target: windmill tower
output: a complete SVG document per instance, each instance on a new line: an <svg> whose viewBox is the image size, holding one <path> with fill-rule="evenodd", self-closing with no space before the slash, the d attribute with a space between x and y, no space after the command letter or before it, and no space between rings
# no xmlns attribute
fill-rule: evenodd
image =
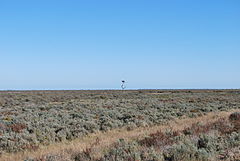
<svg viewBox="0 0 240 161"><path fill-rule="evenodd" d="M122 80L122 82L121 87L123 91L126 87L125 83L127 82L124 80Z"/></svg>

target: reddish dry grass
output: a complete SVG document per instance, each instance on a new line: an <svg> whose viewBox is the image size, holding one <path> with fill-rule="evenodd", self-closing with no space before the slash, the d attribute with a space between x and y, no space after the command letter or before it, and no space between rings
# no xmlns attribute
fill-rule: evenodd
<svg viewBox="0 0 240 161"><path fill-rule="evenodd" d="M174 139L173 138L177 136L184 135L200 136L201 134L205 134L210 132L211 131L216 131L220 132L221 135L224 135L229 134L240 129L235 126L231 126L233 125L231 123L233 119L231 119L232 116L230 115L229 119L227 118L220 118L213 122L209 122L204 124L194 123L189 127L184 128L186 129L173 131L171 133L161 132L163 131L158 131L154 133L149 134L149 136L137 142L140 144L140 145L149 147L153 146L156 147L161 148L168 145L168 146L173 144L176 143ZM236 121L236 120L237 119L233 120Z"/></svg>
<svg viewBox="0 0 240 161"><path fill-rule="evenodd" d="M0 115L5 115L6 116L16 114L14 112L10 111L2 111L1 113L0 111Z"/></svg>
<svg viewBox="0 0 240 161"><path fill-rule="evenodd" d="M208 123L207 123L203 125L199 125L198 123L192 124L192 126L187 128L182 131L184 133L182 134L189 135L197 135L197 136L203 133L207 133L212 130L216 130L220 132L220 133L224 135L224 134L228 134L234 131L233 127L232 127L227 118L221 118L214 122Z"/></svg>
<svg viewBox="0 0 240 161"><path fill-rule="evenodd" d="M21 148L27 150L34 151L40 148L38 147L40 146L34 145L24 145L22 146L21 147Z"/></svg>
<svg viewBox="0 0 240 161"><path fill-rule="evenodd" d="M236 131L239 130L240 130L240 112L235 112L233 113L229 116L230 123L231 122L233 124Z"/></svg>
<svg viewBox="0 0 240 161"><path fill-rule="evenodd" d="M179 131L175 131L170 134L167 134L161 131L157 131L156 133L153 133L148 136L150 137L147 137L139 141L139 144L145 146L149 147L153 146L160 147L168 145L170 145L174 144L174 142L173 137L178 136L180 135Z"/></svg>
<svg viewBox="0 0 240 161"><path fill-rule="evenodd" d="M20 123L15 123L17 124L13 124L8 126L12 131L17 133L21 133L23 129L27 128L28 127L24 124Z"/></svg>

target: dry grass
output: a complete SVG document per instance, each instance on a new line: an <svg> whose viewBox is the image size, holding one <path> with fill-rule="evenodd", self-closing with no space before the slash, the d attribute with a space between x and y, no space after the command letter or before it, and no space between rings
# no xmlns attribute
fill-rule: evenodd
<svg viewBox="0 0 240 161"><path fill-rule="evenodd" d="M233 111L215 113L217 112L209 113L203 116L195 118L187 118L177 119L170 121L164 125L160 125L156 126L148 127L137 128L129 131L125 128L121 129L117 129L106 132L99 132L91 134L86 137L81 138L66 142L57 143L47 146L43 146L39 147L36 151L28 151L20 152L12 154L4 153L0 158L1 161L10 161L23 160L28 157L33 158L40 158L43 156L50 154L61 154L62 160L66 160L70 159L70 153L83 151L92 146L94 146L95 152L94 150L96 156L101 156L105 149L106 149L111 145L117 140L122 138L128 141L133 140L131 139L141 138L155 132L160 131L164 131L168 129L171 129L175 131L182 130L196 123L208 123L213 122L221 118L227 118L231 113L240 110L231 110Z"/></svg>

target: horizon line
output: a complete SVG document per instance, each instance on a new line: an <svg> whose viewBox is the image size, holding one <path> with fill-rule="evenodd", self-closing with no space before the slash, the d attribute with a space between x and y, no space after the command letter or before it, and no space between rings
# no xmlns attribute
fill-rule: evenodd
<svg viewBox="0 0 240 161"><path fill-rule="evenodd" d="M145 90L240 90L240 88L133 88L125 89L123 90L119 88L120 89L111 88L107 89L108 88L104 89L0 89L0 93L1 92L7 91L5 92L12 91L128 91Z"/></svg>

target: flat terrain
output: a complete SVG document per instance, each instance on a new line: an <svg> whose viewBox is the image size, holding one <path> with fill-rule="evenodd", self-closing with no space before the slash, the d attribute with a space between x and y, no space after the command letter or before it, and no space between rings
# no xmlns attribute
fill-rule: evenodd
<svg viewBox="0 0 240 161"><path fill-rule="evenodd" d="M229 145L222 143L221 156L223 152L226 159L232 158L224 153L227 149L233 149L233 155L237 155L238 148L240 140L239 129L228 121L229 111L240 111L240 90L146 90L114 91L105 91L4 91L0 92L0 158L12 153L19 157L22 152L28 152L29 156L36 160L42 156L30 156L31 151L37 151L44 147L48 147L68 142L71 143L84 140L84 137L99 133L111 136L111 132L118 129L126 129L120 136L133 135L127 132L145 128L164 126L171 121L176 120L188 119L197 120L209 114L223 114L220 112L226 112L222 124L229 130L225 133L220 135L221 130L215 136L222 137L222 139L233 139L234 145ZM195 135L196 132L182 128L179 132L176 128L169 131L158 133L156 132L148 133L149 137L156 136L154 141L143 138L134 141L138 143L135 143L122 141L118 144L118 139L128 137L116 137L110 142L113 147L109 144L107 150L96 154L90 153L89 147L78 151L72 149L66 160L114 160L113 158L117 156L117 160L153 160L153 155L156 155L155 160L176 160L177 156L171 156L171 152L180 147L166 151L159 150L159 146L164 149L168 149L176 143L183 142L182 135L186 135L185 140L190 141L194 150L194 138L197 143L206 136ZM195 158L195 160L201 160L213 158L220 155L217 150L213 151L207 147L200 147L200 152L195 149L195 154L202 157ZM212 131L219 131L216 125L214 125L210 124L207 131L200 131L198 134L210 132L208 136L213 136ZM44 160L59 160L58 155L55 150L54 155L47 156L43 153ZM152 143L161 140L171 140L169 136L175 139L166 143L165 145L156 145ZM130 154L124 154L120 150L127 147L133 147L127 150ZM97 139L95 143L89 144L93 147L101 141ZM152 146L156 148L151 155L149 151ZM204 125L199 125L197 129L205 128ZM190 123L188 128L195 129ZM144 150L146 157L142 156ZM7 158L13 160L14 156ZM217 124L220 120L214 120ZM179 133L172 136L175 132ZM115 152L121 152L121 155ZM217 141L213 139L212 142ZM182 123L187 124L187 122Z"/></svg>

